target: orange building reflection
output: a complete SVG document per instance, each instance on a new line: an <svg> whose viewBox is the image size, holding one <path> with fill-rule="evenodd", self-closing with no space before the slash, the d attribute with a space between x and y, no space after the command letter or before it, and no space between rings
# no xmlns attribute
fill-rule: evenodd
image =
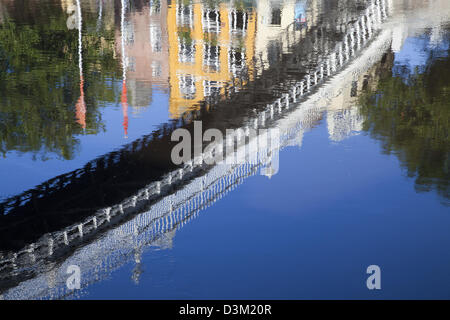
<svg viewBox="0 0 450 320"><path fill-rule="evenodd" d="M168 7L167 19L169 48L170 116L178 119L186 111L198 109L201 101L210 96L215 95L224 96L225 90L224 85L239 77L239 73L245 70L247 74L252 75L252 60L255 48L256 16L253 8L242 8L229 3L214 4L210 5L185 1L179 1Z"/></svg>

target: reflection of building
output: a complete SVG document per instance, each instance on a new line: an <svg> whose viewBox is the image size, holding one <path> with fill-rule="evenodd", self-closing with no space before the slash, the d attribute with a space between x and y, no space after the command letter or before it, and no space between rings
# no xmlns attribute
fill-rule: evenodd
<svg viewBox="0 0 450 320"><path fill-rule="evenodd" d="M380 78L383 72L391 72L394 61L394 53L388 50L371 68L365 68L363 72L352 74L342 80L341 85L341 89L338 94L331 99L328 104L327 123L330 141L341 141L352 136L359 134L363 129L364 117L359 113L358 102L358 97L366 91L372 91L376 90Z"/></svg>
<svg viewBox="0 0 450 320"><path fill-rule="evenodd" d="M327 114L327 123L329 135L329 139L333 141L341 141L349 137L354 135L358 135L361 130L362 132L363 120L364 120L357 107L355 106L349 109L333 110L329 110Z"/></svg>
<svg viewBox="0 0 450 320"><path fill-rule="evenodd" d="M276 61L278 59L278 55L282 49L283 45L288 46L288 43L280 39L280 35L286 30L288 26L294 22L295 10L295 2L283 2L267 0L262 0L257 2L257 27L258 33L255 40L256 56L265 64L269 64Z"/></svg>
<svg viewBox="0 0 450 320"><path fill-rule="evenodd" d="M132 10L126 17L124 24L124 47L126 75L126 84L127 88L128 102L132 108L133 112L139 112L140 108L145 108L150 105L152 97L152 89L156 86L164 89L168 89L168 67L167 63L168 55L167 28L167 6L164 0L162 1L151 1L149 6L145 6L139 11ZM118 55L122 55L121 41L122 33L117 29L116 36L116 51Z"/></svg>
<svg viewBox="0 0 450 320"><path fill-rule="evenodd" d="M413 36L419 31L421 35L421 30L431 28L430 35L432 40L432 44L439 40L443 33L441 27L445 25L450 16L450 2L447 0L431 0L433 1L414 0L402 1L388 0L390 10L394 18L393 21L393 32L392 49L395 53L401 51L403 44L408 37Z"/></svg>
<svg viewBox="0 0 450 320"><path fill-rule="evenodd" d="M261 0L256 2L257 8L257 33L255 37L255 55L258 59L258 62L262 64L258 69L259 72L270 65L278 63L281 54L288 53L293 44L301 39L301 35L305 32L305 28L300 27L306 25L311 26L315 25L319 19L319 10L318 6L321 1L311 0L308 1L304 0L282 1L270 0Z"/></svg>
<svg viewBox="0 0 450 320"><path fill-rule="evenodd" d="M191 3L180 2L169 7L167 20L170 49L169 56L171 93L170 100L170 112L172 117L176 118L181 116L183 112L197 108L199 102L210 96L224 95L224 84L238 77L244 71L251 74L251 60L254 55L254 39L256 32L256 16L253 9L239 8L235 7L231 4L222 3L212 8L200 3Z"/></svg>

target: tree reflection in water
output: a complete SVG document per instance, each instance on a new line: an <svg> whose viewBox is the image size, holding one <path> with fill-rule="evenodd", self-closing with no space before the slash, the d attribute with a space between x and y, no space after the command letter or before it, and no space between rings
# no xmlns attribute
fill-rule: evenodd
<svg viewBox="0 0 450 320"><path fill-rule="evenodd" d="M101 34L88 32L89 25L95 25L97 17L87 15L83 22L83 58L90 61L87 78L83 80L79 75L78 64L78 29L67 29L67 15L62 11L61 6L48 4L41 6L24 6L23 14L13 13L13 18L5 18L0 27L0 92L5 93L0 96L0 153L5 157L9 151L29 152L43 160L55 155L64 159L71 159L75 156L78 143L77 134L95 134L104 129L98 106L105 101L115 102L117 94L107 81L116 78L114 73L118 68L118 62L114 57L112 46L105 45L105 39L113 39L113 30L103 30ZM87 109L82 126L74 116L77 106L81 103ZM22 23L20 18L35 21L31 24Z"/></svg>
<svg viewBox="0 0 450 320"><path fill-rule="evenodd" d="M369 132L370 136L382 142L383 151L387 154L396 154L408 176L415 178L415 189L419 192L426 192L434 190L442 197L442 202L446 205L450 205L449 175L450 163L450 145L449 132L450 110L450 65L449 50L448 45L443 55L431 50L425 68L410 70L406 68L401 68L402 73L390 72L382 74L376 90L369 90L360 97L361 111L365 119L363 130Z"/></svg>

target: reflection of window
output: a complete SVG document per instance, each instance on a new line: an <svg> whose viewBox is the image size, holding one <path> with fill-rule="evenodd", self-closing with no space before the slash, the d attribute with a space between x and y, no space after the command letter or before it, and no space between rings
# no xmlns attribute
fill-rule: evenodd
<svg viewBox="0 0 450 320"><path fill-rule="evenodd" d="M230 70L231 70L234 76L236 76L244 69L245 65L245 53L241 51L237 51L236 49L230 49L229 54L229 60L228 58L229 64Z"/></svg>
<svg viewBox="0 0 450 320"><path fill-rule="evenodd" d="M357 81L353 81L352 84L350 96L352 97L356 97L357 95L357 89L358 85Z"/></svg>
<svg viewBox="0 0 450 320"><path fill-rule="evenodd" d="M220 31L220 14L218 10L211 10L207 9L209 10L204 10L202 16L202 21L203 31L206 32L210 32L219 33Z"/></svg>
<svg viewBox="0 0 450 320"><path fill-rule="evenodd" d="M183 75L179 76L179 86L181 95L183 99L191 100L195 98L196 90L194 77L191 75Z"/></svg>
<svg viewBox="0 0 450 320"><path fill-rule="evenodd" d="M207 44L204 45L203 65L207 67L211 70L217 72L219 71L220 67L220 63L219 59L220 55L220 48L218 45L214 46Z"/></svg>
<svg viewBox="0 0 450 320"><path fill-rule="evenodd" d="M231 31L245 31L247 28L248 17L246 12L244 11L232 10L230 13L230 23Z"/></svg>
<svg viewBox="0 0 450 320"><path fill-rule="evenodd" d="M128 57L127 70L132 72L136 71L136 58L134 57Z"/></svg>
<svg viewBox="0 0 450 320"><path fill-rule="evenodd" d="M161 63L160 61L153 61L152 64L152 77L160 77L162 72L162 68Z"/></svg>
<svg viewBox="0 0 450 320"><path fill-rule="evenodd" d="M178 4L177 7L177 14L176 16L177 26L188 26L192 27L193 25L193 9L192 5L188 5Z"/></svg>
<svg viewBox="0 0 450 320"><path fill-rule="evenodd" d="M274 25L281 25L281 11L278 7L277 9L273 9L271 15L271 24Z"/></svg>
<svg viewBox="0 0 450 320"><path fill-rule="evenodd" d="M367 90L369 82L369 80L367 76L368 75L364 76L362 87L362 90L365 91Z"/></svg>
<svg viewBox="0 0 450 320"><path fill-rule="evenodd" d="M150 41L153 53L154 52L161 52L162 48L162 32L160 26L152 24L151 26L150 24Z"/></svg>
<svg viewBox="0 0 450 320"><path fill-rule="evenodd" d="M179 61L185 63L194 63L195 61L195 45L193 40L187 41L180 39L179 40Z"/></svg>
<svg viewBox="0 0 450 320"><path fill-rule="evenodd" d="M134 28L133 24L129 21L125 21L124 31L125 35L125 40L126 44L130 45L134 43Z"/></svg>
<svg viewBox="0 0 450 320"><path fill-rule="evenodd" d="M275 65L278 63L282 53L282 45L279 41L275 40L269 41L269 42L267 46L267 56L269 64L270 65Z"/></svg>
<svg viewBox="0 0 450 320"><path fill-rule="evenodd" d="M216 96L220 95L220 91L221 87L218 81L212 81L204 80L203 82L204 92L204 96L207 97L212 96Z"/></svg>

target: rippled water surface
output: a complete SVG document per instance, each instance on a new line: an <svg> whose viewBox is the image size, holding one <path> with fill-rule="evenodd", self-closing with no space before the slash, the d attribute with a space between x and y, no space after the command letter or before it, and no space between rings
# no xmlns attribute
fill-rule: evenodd
<svg viewBox="0 0 450 320"><path fill-rule="evenodd" d="M413 1L387 0L262 0L258 1L142 0L68 0L16 1L0 0L0 299L79 299L118 298L157 299L219 299L450 298L450 195L449 191L450 167L450 3L446 0ZM171 134L179 127L193 134L198 123L205 129L239 129L248 143L244 161L216 164L195 160L179 166L173 162ZM277 129L280 142L250 146L250 129ZM381 290L369 290L366 285L369 265L380 266ZM80 269L80 290L67 281L69 265Z"/></svg>

